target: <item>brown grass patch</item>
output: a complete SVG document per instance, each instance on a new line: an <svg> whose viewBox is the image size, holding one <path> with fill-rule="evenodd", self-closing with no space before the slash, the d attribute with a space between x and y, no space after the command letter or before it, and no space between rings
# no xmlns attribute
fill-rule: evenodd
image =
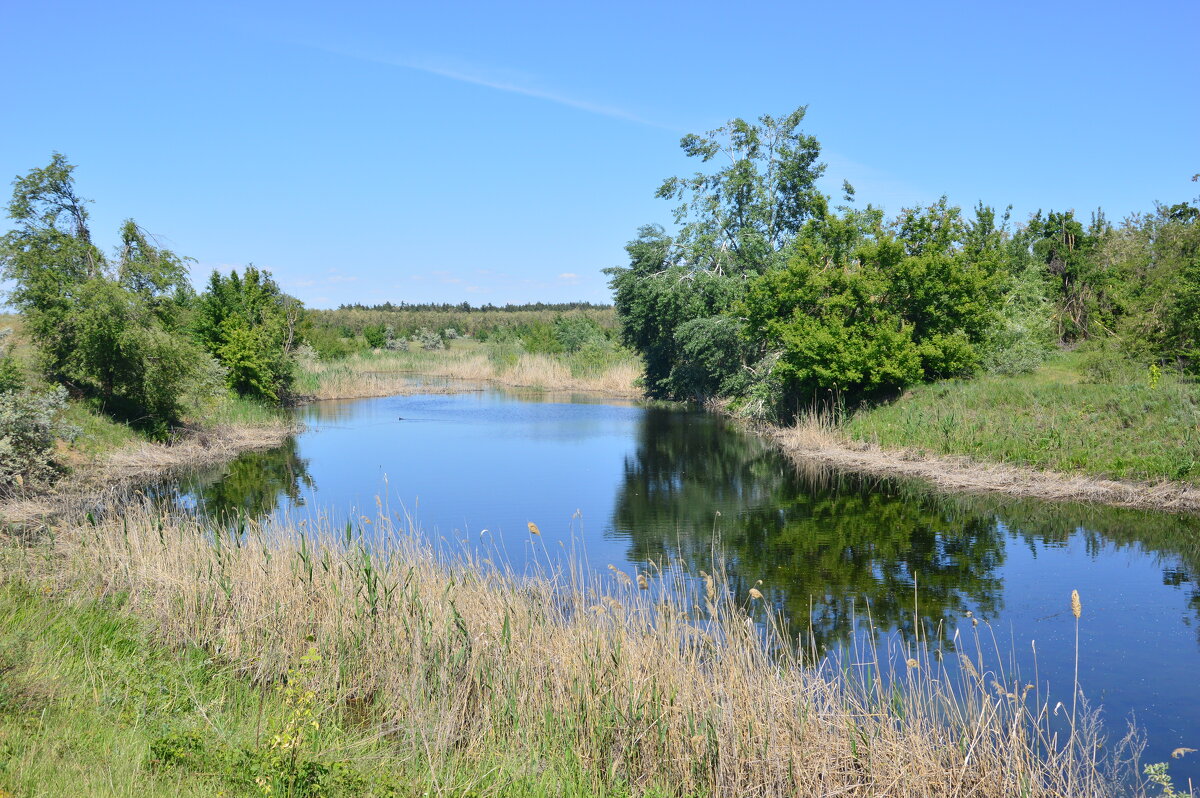
<svg viewBox="0 0 1200 798"><path fill-rule="evenodd" d="M585 392L620 398L640 398L643 392L635 383L643 374L639 363L628 359L609 366L598 373L576 376L561 358L549 355L521 353L512 365L496 364L475 345L459 345L443 351L423 352L386 352L359 354L334 362L309 362L303 366L314 399L346 399L424 393L469 391L475 389L471 384L487 383L552 391ZM440 377L464 382L462 386L439 386L435 388L414 384L413 378L421 376Z"/></svg>

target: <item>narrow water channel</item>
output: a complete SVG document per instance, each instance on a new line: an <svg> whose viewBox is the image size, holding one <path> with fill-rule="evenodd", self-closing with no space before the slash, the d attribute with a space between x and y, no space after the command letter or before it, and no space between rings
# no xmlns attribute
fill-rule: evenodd
<svg viewBox="0 0 1200 798"><path fill-rule="evenodd" d="M1200 518L1019 500L936 495L915 485L817 470L801 471L765 443L708 414L575 397L488 389L467 393L317 403L297 411L307 430L277 450L247 454L224 466L185 477L176 486L178 502L216 517L326 519L335 526L376 511L377 496L391 512L412 518L430 536L464 540L488 537L519 572L533 549L527 523L537 523L543 544L580 546L593 570L680 561L693 570L711 568L714 541L723 553L734 590L744 592L759 579L764 596L827 649L842 646L864 631L867 616L882 635L904 636L914 626L914 598L924 625L969 642L977 629L1002 661L1070 705L1074 664L1074 622L1068 601L1073 588L1082 595L1079 683L1093 705L1100 705L1111 736L1121 737L1131 713L1150 736L1145 761L1169 761L1177 784L1200 779L1198 755L1171 761L1173 749L1200 745Z"/></svg>

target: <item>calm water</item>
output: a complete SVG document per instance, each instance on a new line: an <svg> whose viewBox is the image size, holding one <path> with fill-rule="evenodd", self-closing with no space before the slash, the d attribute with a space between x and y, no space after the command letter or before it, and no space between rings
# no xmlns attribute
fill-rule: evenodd
<svg viewBox="0 0 1200 798"><path fill-rule="evenodd" d="M981 620L990 649L994 634L1004 659L1033 681L1032 644L1036 644L1038 675L1058 699L1070 705L1075 624L1069 609L1069 592L1078 588L1083 599L1080 682L1091 702L1102 705L1110 732L1120 734L1131 711L1151 736L1146 761L1163 761L1176 746L1200 747L1200 518L1024 501L937 496L910 485L819 471L801 472L762 442L702 413L488 389L481 392L319 403L298 411L308 430L278 450L245 455L223 467L188 478L179 485L180 501L210 514L325 516L335 524L375 512L377 495L393 513L408 514L430 536L496 542L518 570L531 550L527 522L537 523L546 543L579 541L593 569L681 558L692 570L711 568L714 535L719 538L735 588L743 593L758 579L768 599L826 646L841 646L860 628L866 606L880 630L912 630L914 582L923 621L972 636L968 611ZM1200 760L1194 755L1170 763L1177 783L1200 778Z"/></svg>

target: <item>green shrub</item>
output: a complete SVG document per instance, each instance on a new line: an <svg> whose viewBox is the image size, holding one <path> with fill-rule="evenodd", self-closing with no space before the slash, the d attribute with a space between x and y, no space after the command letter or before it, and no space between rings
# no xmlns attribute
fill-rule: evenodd
<svg viewBox="0 0 1200 798"><path fill-rule="evenodd" d="M364 337L368 346L373 349L382 349L386 347L388 339L385 326L381 324L364 326L363 333Z"/></svg>
<svg viewBox="0 0 1200 798"><path fill-rule="evenodd" d="M196 303L196 335L206 350L226 368L228 386L244 396L278 402L287 395L295 376L294 350L301 342L302 307L298 301L284 294L268 273L248 265L241 276L234 269L227 278L216 271L212 273L207 290Z"/></svg>
<svg viewBox="0 0 1200 798"><path fill-rule="evenodd" d="M415 334L414 339L424 350L438 350L445 349L445 343L440 334L427 328L419 328Z"/></svg>
<svg viewBox="0 0 1200 798"><path fill-rule="evenodd" d="M72 438L75 431L61 423L60 415L66 406L66 390L59 386L51 391L42 393L14 392L0 393L0 495L21 487L48 482L61 471L52 458L56 442L59 437Z"/></svg>

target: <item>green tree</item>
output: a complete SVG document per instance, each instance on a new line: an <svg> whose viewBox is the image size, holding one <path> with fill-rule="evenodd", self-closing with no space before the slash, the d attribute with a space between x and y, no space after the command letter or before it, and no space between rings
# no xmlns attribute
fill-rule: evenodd
<svg viewBox="0 0 1200 798"><path fill-rule="evenodd" d="M675 211L675 221L682 226L675 242L681 261L696 268L722 272L762 271L770 265L774 256L788 245L810 218L823 216L828 202L815 185L826 167L818 161L821 147L816 139L799 130L807 109L802 106L781 119L763 115L755 125L739 118L702 136L692 133L682 138L680 146L688 157L699 158L704 165L718 158L727 165L709 172L698 172L691 177L670 177L658 188L657 197L682 201Z"/></svg>
<svg viewBox="0 0 1200 798"><path fill-rule="evenodd" d="M778 356L774 371L783 378L789 403L806 400L825 401L827 391L855 401L923 380L970 374L981 365L984 344L997 320L994 308L999 298L998 259L982 231L963 222L960 210L943 199L928 208L904 211L890 229L883 226L878 210L857 211L849 209L810 226L796 242L787 268L773 270L752 280L743 307L750 336Z"/></svg>
<svg viewBox="0 0 1200 798"><path fill-rule="evenodd" d="M608 269L621 325L621 341L642 354L646 367L646 389L651 395L669 397L701 397L728 384L741 370L744 351L740 346L720 357L706 351L707 344L728 345L737 340L738 322L715 322L744 295L747 279L774 266L807 222L824 215L828 201L814 186L823 172L818 141L799 130L807 109L801 107L784 117L761 116L756 124L737 118L703 136L691 134L680 140L684 153L708 165L718 159L725 165L685 177L671 177L658 188L657 197L681 201L674 214L680 227L677 237L668 237L660 226L646 226L627 246L629 266Z"/></svg>
<svg viewBox="0 0 1200 798"><path fill-rule="evenodd" d="M242 395L278 402L285 398L294 378L295 366L293 352L299 344L303 309L299 301L283 293L268 272L249 265L240 276L235 269L226 277L215 271L211 275L207 290L196 302L195 331L203 346L226 370L228 386Z"/></svg>
<svg viewBox="0 0 1200 798"><path fill-rule="evenodd" d="M1108 263L1111 271L1122 276L1125 315L1117 322L1124 350L1137 359L1173 363L1191 371L1200 371L1200 208L1194 203L1179 203L1171 206L1159 206L1154 213L1130 218L1101 244L1099 257Z"/></svg>
<svg viewBox="0 0 1200 798"><path fill-rule="evenodd" d="M385 324L377 324L375 325L366 325L362 332L369 348L380 349L386 347L388 340Z"/></svg>
<svg viewBox="0 0 1200 798"><path fill-rule="evenodd" d="M88 224L87 201L77 194L72 176L74 168L61 153L53 153L50 163L14 180L12 198L8 206L8 215L18 225L4 236L1 251L4 278L12 281L14 285L9 294L9 302L23 312L28 335L38 346L44 368L52 379L66 380L66 363L77 345L72 318L79 306L79 290L88 280L99 277L105 262L104 256L92 243Z"/></svg>
<svg viewBox="0 0 1200 798"><path fill-rule="evenodd" d="M1027 228L1034 257L1043 264L1055 298L1056 321L1059 338L1065 343L1113 333L1116 319L1122 312L1122 281L1120 271L1112 268L1113 264L1099 256L1104 240L1111 235L1112 229L1101 212L1096 212L1088 228L1075 218L1073 211L1059 212L1051 211L1044 215L1039 211L1030 221Z"/></svg>
<svg viewBox="0 0 1200 798"><path fill-rule="evenodd" d="M75 192L70 164L56 152L48 166L16 179L9 214L19 225L4 237L3 275L15 283L9 299L25 316L26 327L48 376L80 395L95 399L102 410L161 436L181 418L184 397L207 389L212 365L180 327L190 298L184 259L153 244L132 219L124 223L116 262L111 264L93 244L87 225L86 201Z"/></svg>
<svg viewBox="0 0 1200 798"><path fill-rule="evenodd" d="M19 366L10 351L11 345L9 341L13 332L11 328L2 328L0 332L0 394L18 391L24 386L24 379Z"/></svg>

